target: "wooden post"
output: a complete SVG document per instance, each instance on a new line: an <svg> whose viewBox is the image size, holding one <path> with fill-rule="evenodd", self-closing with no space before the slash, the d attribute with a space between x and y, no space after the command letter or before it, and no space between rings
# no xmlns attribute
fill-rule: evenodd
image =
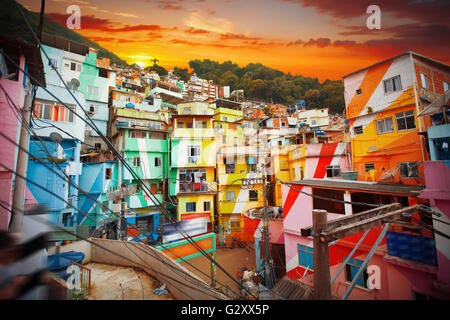
<svg viewBox="0 0 450 320"><path fill-rule="evenodd" d="M331 300L330 279L330 270L329 261L328 242L322 242L318 235L327 228L327 210L314 209L313 212L313 251L314 284L315 298L317 300Z"/></svg>

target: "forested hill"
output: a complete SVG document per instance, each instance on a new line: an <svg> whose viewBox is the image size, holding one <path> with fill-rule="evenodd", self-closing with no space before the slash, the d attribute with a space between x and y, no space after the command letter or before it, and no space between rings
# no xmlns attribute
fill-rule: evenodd
<svg viewBox="0 0 450 320"><path fill-rule="evenodd" d="M32 34L29 30L17 6L13 1L8 0L6 1L2 1L2 6L0 12L0 35L7 37L12 37L17 40L35 44L34 38ZM46 16L44 17L43 32L58 36L97 49L100 57L109 57L113 63L126 66L127 63L116 55L102 47L98 44L63 26L57 22ZM30 11L22 6L21 7L35 32L37 32L39 21L39 13Z"/></svg>
<svg viewBox="0 0 450 320"><path fill-rule="evenodd" d="M193 70L190 74L187 68L174 68L174 72L184 80L186 81L193 71L201 78L211 80L220 85L225 86L230 86L230 90L240 89L244 89L245 97L270 102L291 105L295 102L304 99L308 109L313 108L328 107L330 113L342 113L345 107L343 82L339 80L334 81L330 80L326 80L320 83L318 79L296 75L295 76L270 68L259 63L251 63L244 67L240 67L236 64L230 61L221 63L207 59L202 60L194 60L189 62L189 67Z"/></svg>

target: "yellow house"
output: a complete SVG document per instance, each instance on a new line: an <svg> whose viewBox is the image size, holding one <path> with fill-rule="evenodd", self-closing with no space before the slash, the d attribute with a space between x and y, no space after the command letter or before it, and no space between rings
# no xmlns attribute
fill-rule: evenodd
<svg viewBox="0 0 450 320"><path fill-rule="evenodd" d="M214 223L214 199L217 189L217 185L215 181L216 152L216 144L213 126L215 105L204 102L193 102L189 103L182 103L177 106L178 114L172 116L172 123L173 131L171 135L171 151L170 178L170 196L176 196L177 206L177 221L201 218L208 219L209 227L208 231L212 231Z"/></svg>

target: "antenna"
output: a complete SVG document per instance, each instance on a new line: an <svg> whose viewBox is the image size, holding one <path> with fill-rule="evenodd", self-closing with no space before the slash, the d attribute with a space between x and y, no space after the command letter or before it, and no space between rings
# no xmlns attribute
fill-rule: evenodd
<svg viewBox="0 0 450 320"><path fill-rule="evenodd" d="M69 82L71 83L71 87L75 90L79 90L78 89L80 85L80 83L78 79L74 78Z"/></svg>
<svg viewBox="0 0 450 320"><path fill-rule="evenodd" d="M60 143L62 141L62 137L61 134L60 134L56 132L51 132L49 136L52 141L56 143Z"/></svg>

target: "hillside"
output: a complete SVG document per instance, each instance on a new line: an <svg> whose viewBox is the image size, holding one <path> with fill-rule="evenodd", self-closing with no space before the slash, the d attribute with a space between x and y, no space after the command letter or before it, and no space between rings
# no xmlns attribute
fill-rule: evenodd
<svg viewBox="0 0 450 320"><path fill-rule="evenodd" d="M33 36L29 30L20 12L15 4L11 1L2 1L2 8L0 11L0 34L6 37L13 37L17 40L35 44L35 41ZM118 57L118 56L102 47L98 44L63 26L46 16L44 19L43 32L44 32L62 37L68 40L76 42L98 49L99 57L107 57L111 59L111 62L121 65L127 65L126 61ZM22 7L30 23L36 32L39 24L39 13L29 11L22 6Z"/></svg>
<svg viewBox="0 0 450 320"><path fill-rule="evenodd" d="M300 75L285 74L284 72L270 68L259 63L251 63L244 67L240 67L236 64L230 61L221 63L207 59L202 61L198 60L189 61L189 67L193 70L190 74L186 68L174 68L174 73L185 81L193 72L201 78L212 80L216 83L223 86L230 86L231 90L239 89L243 89L245 93L245 97L263 101L291 105L300 100L305 100L308 109L325 107L329 108L330 113L342 113L345 107L344 96L344 86L342 81L338 80L334 81L330 80L326 80L320 83L317 78L304 77Z"/></svg>

